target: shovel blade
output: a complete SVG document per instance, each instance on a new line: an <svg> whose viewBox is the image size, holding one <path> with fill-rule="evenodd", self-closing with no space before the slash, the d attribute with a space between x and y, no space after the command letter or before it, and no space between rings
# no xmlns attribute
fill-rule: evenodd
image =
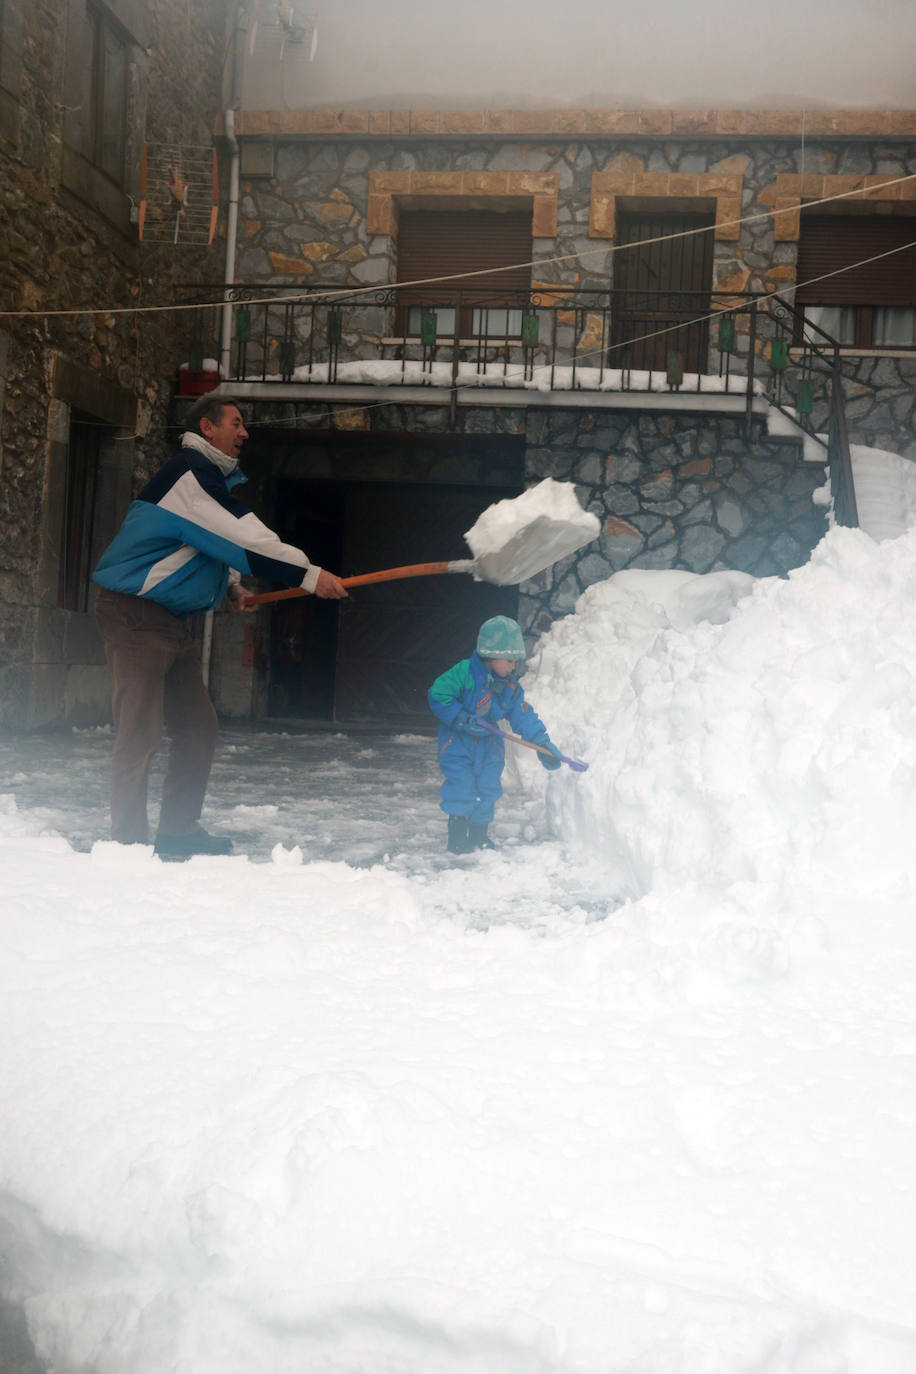
<svg viewBox="0 0 916 1374"><path fill-rule="evenodd" d="M518 497L500 501L485 510L464 537L474 556L474 579L501 585L514 585L529 579L593 540L601 530L597 516L582 509L573 484L547 478Z"/></svg>

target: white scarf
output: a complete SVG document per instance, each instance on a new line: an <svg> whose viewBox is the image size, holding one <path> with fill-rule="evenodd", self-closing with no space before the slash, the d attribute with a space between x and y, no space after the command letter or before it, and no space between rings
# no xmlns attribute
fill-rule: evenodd
<svg viewBox="0 0 916 1374"><path fill-rule="evenodd" d="M212 445L201 434L190 432L185 432L182 437L182 447L189 447L195 449L217 465L224 476L229 476L236 470L239 464L238 458L227 455Z"/></svg>

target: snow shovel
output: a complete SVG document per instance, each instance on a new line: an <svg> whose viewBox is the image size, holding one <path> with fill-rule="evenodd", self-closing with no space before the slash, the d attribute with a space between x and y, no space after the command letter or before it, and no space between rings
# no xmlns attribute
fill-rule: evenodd
<svg viewBox="0 0 916 1374"><path fill-rule="evenodd" d="M476 723L482 726L490 733L502 739L531 749L546 755L559 758L561 762L566 763L574 772L585 772L588 768L588 763L576 760L561 754L554 755L552 750L507 732L502 731L487 721L479 717L475 717Z"/></svg>
<svg viewBox="0 0 916 1374"><path fill-rule="evenodd" d="M600 531L598 516L583 510L576 495L574 485L547 478L519 496L501 501L487 508L464 536L474 558L403 566L339 579L345 588L413 577L452 573L469 573L477 580L502 585L514 585L527 580L594 539ZM264 604L309 594L302 587L298 587L255 595L255 604Z"/></svg>

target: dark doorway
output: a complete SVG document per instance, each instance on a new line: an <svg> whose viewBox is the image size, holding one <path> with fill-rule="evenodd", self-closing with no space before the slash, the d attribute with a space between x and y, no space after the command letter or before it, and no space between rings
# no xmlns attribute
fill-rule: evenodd
<svg viewBox="0 0 916 1374"><path fill-rule="evenodd" d="M684 372L706 371L708 354L708 319L712 277L714 212L701 211L680 213L618 210L617 243L614 271L612 346L609 362L612 367L665 371L670 353L679 355Z"/></svg>
<svg viewBox="0 0 916 1374"><path fill-rule="evenodd" d="M472 651L481 621L495 614L518 615L518 589L476 582L468 575L441 575L382 583L356 590L342 608L337 667L336 715L339 720L378 719L430 720L426 691L436 676ZM348 570L364 570L470 556L463 535L487 506L500 499L518 494L517 489L466 488L413 484L374 484L352 488L348 501L344 558Z"/></svg>
<svg viewBox="0 0 916 1374"><path fill-rule="evenodd" d="M338 603L309 596L278 602L271 611L269 714L274 715L330 720L333 714L339 610ZM341 568L346 500L346 485L327 481L280 480L276 486L276 530L283 541L305 550L312 562L336 572Z"/></svg>
<svg viewBox="0 0 916 1374"><path fill-rule="evenodd" d="M94 525L97 507L97 494L100 464L100 448L106 428L88 415L72 411L67 456L65 500L58 603L62 609L84 612L88 609L88 596L94 553Z"/></svg>
<svg viewBox="0 0 916 1374"><path fill-rule="evenodd" d="M344 603L324 602L310 596L279 603L272 610L269 712L273 715L353 722L430 723L426 692L434 678L473 649L480 622L495 614L518 615L518 589L477 582L469 575L447 575L398 580L355 589ZM422 483L325 482L314 480L282 480L276 485L276 527L282 538L307 550L310 559L345 576L415 563L469 557L463 536L487 505L518 494L520 487L451 486Z"/></svg>

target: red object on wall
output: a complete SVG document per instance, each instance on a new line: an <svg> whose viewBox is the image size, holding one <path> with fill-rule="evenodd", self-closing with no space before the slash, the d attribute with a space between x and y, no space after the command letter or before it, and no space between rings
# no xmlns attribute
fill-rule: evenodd
<svg viewBox="0 0 916 1374"><path fill-rule="evenodd" d="M182 396L202 395L216 388L219 383L219 374L215 371L192 372L187 370L181 370L178 376L178 394Z"/></svg>

